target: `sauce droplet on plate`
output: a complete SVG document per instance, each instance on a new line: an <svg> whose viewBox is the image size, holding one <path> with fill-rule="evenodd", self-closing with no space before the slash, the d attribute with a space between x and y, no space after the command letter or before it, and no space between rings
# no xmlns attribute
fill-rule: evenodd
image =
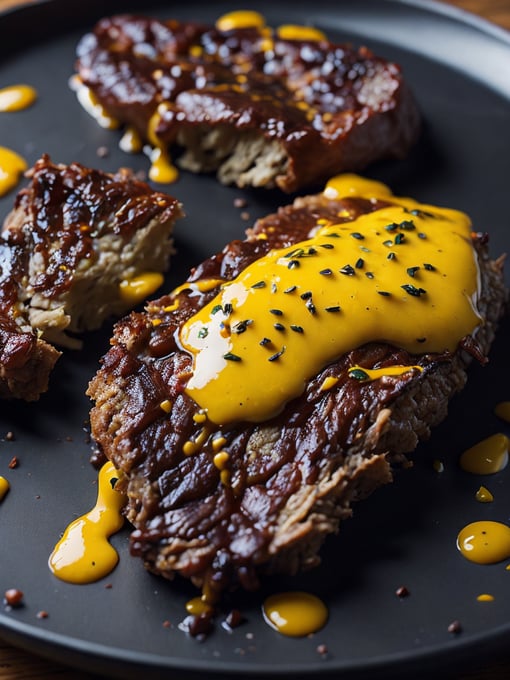
<svg viewBox="0 0 510 680"><path fill-rule="evenodd" d="M31 86L23 84L9 86L1 89L0 90L0 112L12 112L22 110L29 107L37 98L37 91Z"/></svg>
<svg viewBox="0 0 510 680"><path fill-rule="evenodd" d="M510 422L510 401L505 401L497 404L495 408L495 413L498 417L507 422Z"/></svg>
<svg viewBox="0 0 510 680"><path fill-rule="evenodd" d="M460 458L460 465L462 469L470 473L482 475L493 474L498 472L505 468L508 462L508 455L510 440L503 434L499 433L491 436L481 441L472 447L463 452Z"/></svg>
<svg viewBox="0 0 510 680"><path fill-rule="evenodd" d="M273 628L284 635L294 637L302 637L318 631L325 625L328 617L328 611L326 606L318 597L305 592L295 591L274 594L266 599L263 604L263 615L267 623Z"/></svg>
<svg viewBox="0 0 510 680"><path fill-rule="evenodd" d="M5 147L0 146L0 196L2 196L15 187L18 182L20 175L28 168L26 161L19 155L15 152Z"/></svg>
<svg viewBox="0 0 510 680"><path fill-rule="evenodd" d="M124 519L120 512L125 502L125 496L114 489L118 474L113 465L108 462L100 469L98 483L98 492L96 504L89 512L73 521L67 528L49 558L49 568L56 577L69 583L82 584L94 582L110 573L118 563L118 554L108 541L109 536L121 529Z"/></svg>
<svg viewBox="0 0 510 680"><path fill-rule="evenodd" d="M457 546L462 555L467 559L478 564L493 564L504 560L510 557L510 527L502 523L494 521L478 521L469 524L460 531L457 538Z"/></svg>

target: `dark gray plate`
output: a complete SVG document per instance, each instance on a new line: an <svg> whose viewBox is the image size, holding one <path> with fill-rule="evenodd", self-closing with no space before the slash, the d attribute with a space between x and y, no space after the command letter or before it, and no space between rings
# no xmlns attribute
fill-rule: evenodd
<svg viewBox="0 0 510 680"><path fill-rule="evenodd" d="M510 633L510 574L503 565L477 566L461 558L454 541L461 526L476 519L508 520L510 511L509 469L487 480L464 474L457 465L458 454L484 436L509 429L492 414L496 402L509 399L508 376L509 323L504 323L487 368L473 367L468 387L452 404L450 417L416 453L414 469L399 473L394 482L357 507L355 517L324 547L322 567L302 577L268 580L260 594L235 596L230 604L242 609L247 622L229 634L221 626L202 644L178 630L186 600L196 593L186 582L167 583L146 573L139 561L128 556L126 529L113 539L121 555L119 566L109 578L89 586L72 586L56 580L47 569L47 558L67 523L94 505L96 473L88 462L91 449L86 432L89 403L83 392L109 342L110 328L87 336L84 353L66 352L53 374L50 391L37 404L3 403L0 415L0 439L12 430L16 440L0 442L0 473L9 479L13 488L0 506L0 593L13 586L25 592L25 607L0 613L0 634L8 641L60 661L119 677L135 677L143 669L144 677L198 677L338 675L363 678L461 666L498 654ZM396 192L470 212L477 229L490 232L493 255L510 248L508 185L510 174L510 36L468 15L430 3L367 0L303 3L279 0L250 2L250 7L260 9L272 24L313 22L336 39L369 44L377 53L401 63L422 108L426 124L422 139L406 162L380 163L366 173L389 183ZM77 161L111 171L122 165L148 169L145 156L127 156L117 149L118 133L101 130L80 107L66 84L72 72L76 41L100 15L129 9L125 2L56 0L0 16L0 84L31 83L41 95L32 109L0 116L0 143L18 151L31 163L46 151L58 162ZM247 198L252 219L291 199L272 192L246 192L219 186L213 178L183 175L169 190L184 202L188 216L176 232L178 251L165 287L177 285L193 265L243 233L246 224L232 202L240 195ZM287 588L305 589L321 596L330 608L330 621L319 634L302 640L284 638L265 625L259 608L264 594ZM211 20L238 4L194 1L179 3L150 1L137 5L144 14ZM493 504L481 505L474 500L475 489L484 481L496 496ZM455 636L446 630L453 619L461 620L463 632ZM0 200L1 218L11 207L14 193ZM95 153L101 144L110 147L111 155L101 160ZM475 597L485 591L495 596L492 603L479 603ZM405 584L410 596L399 600L394 591ZM435 458L445 462L442 475L432 469ZM8 461L16 454L20 466L10 471ZM325 659L316 650L322 643L330 650ZM46 619L36 618L40 609L49 612Z"/></svg>

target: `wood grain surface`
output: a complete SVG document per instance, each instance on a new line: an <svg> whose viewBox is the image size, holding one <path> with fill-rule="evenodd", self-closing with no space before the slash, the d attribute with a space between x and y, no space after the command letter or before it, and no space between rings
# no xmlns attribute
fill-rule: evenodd
<svg viewBox="0 0 510 680"><path fill-rule="evenodd" d="M0 638L0 680L102 680L103 676L81 672L63 665L52 662L5 643ZM467 11L480 16L501 27L510 30L510 0L448 0L448 3ZM496 661L486 660L481 660L479 665L474 663L472 670L461 675L451 674L444 676L439 672L434 674L434 680L510 680L510 648L508 658ZM0 0L0 11L24 4L30 4L35 0Z"/></svg>

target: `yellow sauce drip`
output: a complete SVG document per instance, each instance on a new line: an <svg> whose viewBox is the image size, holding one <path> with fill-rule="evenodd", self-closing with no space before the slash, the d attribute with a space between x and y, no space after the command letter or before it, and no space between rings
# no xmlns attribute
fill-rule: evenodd
<svg viewBox="0 0 510 680"><path fill-rule="evenodd" d="M37 98L37 92L33 87L23 84L19 84L0 89L0 112L15 112L29 107Z"/></svg>
<svg viewBox="0 0 510 680"><path fill-rule="evenodd" d="M488 594L484 593L477 596L477 601L484 602L491 602L495 599L493 595Z"/></svg>
<svg viewBox="0 0 510 680"><path fill-rule="evenodd" d="M266 21L263 15L256 11L248 10L237 10L225 14L218 18L215 24L217 29L221 31L227 31L245 28L262 28L266 25Z"/></svg>
<svg viewBox="0 0 510 680"><path fill-rule="evenodd" d="M499 433L491 436L485 439L463 452L460 457L459 464L463 470L475 474L484 475L497 473L506 467L508 460L508 456L510 440L504 435Z"/></svg>
<svg viewBox="0 0 510 680"><path fill-rule="evenodd" d="M138 132L134 128L128 127L125 131L119 143L119 148L123 151L127 153L138 153L142 151L143 145L142 140Z"/></svg>
<svg viewBox="0 0 510 680"><path fill-rule="evenodd" d="M19 155L15 152L7 148L0 146L0 196L2 196L15 187L19 180L20 176L28 167L26 161Z"/></svg>
<svg viewBox="0 0 510 680"><path fill-rule="evenodd" d="M2 476L0 476L0 501L2 501L8 492L10 488L10 485L7 479Z"/></svg>
<svg viewBox="0 0 510 680"><path fill-rule="evenodd" d="M161 118L161 113L165 110L166 106L163 102L150 118L147 129L147 137L152 147L148 152L151 163L151 167L149 171L149 177L153 182L165 184L175 182L178 178L178 170L173 164L165 144L161 141L157 135L156 130Z"/></svg>
<svg viewBox="0 0 510 680"><path fill-rule="evenodd" d="M208 603L204 596L193 598L186 603L185 607L187 612L192 615L198 616L211 613L214 609L212 605Z"/></svg>
<svg viewBox="0 0 510 680"><path fill-rule="evenodd" d="M152 294L162 285L164 278L162 274L158 272L144 272L132 278L122 281L119 285L119 292L122 299L131 305L135 305L145 300L148 296Z"/></svg>
<svg viewBox="0 0 510 680"><path fill-rule="evenodd" d="M297 25L287 24L288 25L283 25L277 28L277 34L280 39L285 40L321 41L327 39L326 35L320 30L310 26Z"/></svg>
<svg viewBox="0 0 510 680"><path fill-rule="evenodd" d="M495 413L498 417L507 422L510 422L510 401L501 402L495 406Z"/></svg>
<svg viewBox="0 0 510 680"><path fill-rule="evenodd" d="M457 538L457 546L462 555L467 559L478 564L493 564L504 560L510 558L510 527L502 523L494 521L478 521L469 524L460 531Z"/></svg>
<svg viewBox="0 0 510 680"><path fill-rule="evenodd" d="M455 351L461 338L473 332L481 321L475 309L479 289L479 269L471 238L471 223L466 215L458 211L422 205L411 199L392 197L394 205L362 216L352 222L321 226L312 238L290 247L271 251L248 267L234 280L225 284L216 297L183 325L180 335L181 345L193 355L193 374L186 388L187 394L206 410L211 421L221 424L242 420L260 422L277 415L288 401L302 394L306 381L344 353L371 341L384 341L415 353ZM356 194L368 198L389 197L389 189L375 182L349 175L327 183L327 192L340 196ZM239 324L248 324L242 333Z"/></svg>
<svg viewBox="0 0 510 680"><path fill-rule="evenodd" d="M96 581L110 573L118 563L118 554L108 541L109 536L121 529L124 521L121 510L125 502L125 497L113 489L113 480L119 476L113 465L108 462L100 469L98 481L98 494L95 506L89 512L73 521L67 528L49 558L49 568L56 577L69 583L84 584Z"/></svg>
<svg viewBox="0 0 510 680"><path fill-rule="evenodd" d="M267 623L273 628L284 635L294 637L302 637L316 632L324 626L328 617L328 611L326 605L317 597L309 593L296 591L276 594L269 597L263 602L263 616Z"/></svg>
<svg viewBox="0 0 510 680"><path fill-rule="evenodd" d="M417 365L409 366L391 366L375 369L367 369L357 365L350 368L348 372L350 376L360 381L373 381L385 376L400 376L412 370L417 370L418 372L422 372L423 368Z"/></svg>
<svg viewBox="0 0 510 680"><path fill-rule="evenodd" d="M493 502L494 498L493 494L484 486L480 486L478 490L475 495L476 501L483 503L488 503Z"/></svg>

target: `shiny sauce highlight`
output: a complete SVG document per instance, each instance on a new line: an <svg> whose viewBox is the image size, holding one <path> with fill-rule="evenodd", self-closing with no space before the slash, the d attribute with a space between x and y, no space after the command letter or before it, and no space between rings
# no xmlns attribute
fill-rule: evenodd
<svg viewBox="0 0 510 680"><path fill-rule="evenodd" d="M294 637L303 637L318 631L326 624L328 617L328 610L325 604L316 596L306 592L295 591L274 594L264 600L262 608L264 620L274 629L285 636Z"/></svg>

